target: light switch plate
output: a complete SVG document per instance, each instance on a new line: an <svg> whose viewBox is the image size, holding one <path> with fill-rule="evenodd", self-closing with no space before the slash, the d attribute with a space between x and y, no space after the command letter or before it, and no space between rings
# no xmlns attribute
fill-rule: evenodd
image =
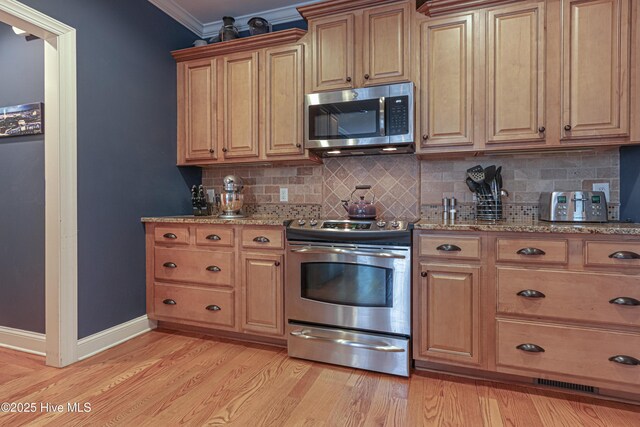
<svg viewBox="0 0 640 427"><path fill-rule="evenodd" d="M280 188L280 202L288 202L288 188Z"/></svg>
<svg viewBox="0 0 640 427"><path fill-rule="evenodd" d="M610 201L610 188L609 183L594 183L592 186L592 190L595 191L601 191L605 193L605 198L607 203L611 202Z"/></svg>

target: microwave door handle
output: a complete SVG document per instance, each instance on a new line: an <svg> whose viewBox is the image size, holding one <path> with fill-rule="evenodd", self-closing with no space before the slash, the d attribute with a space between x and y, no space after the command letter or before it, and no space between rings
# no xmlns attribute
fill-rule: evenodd
<svg viewBox="0 0 640 427"><path fill-rule="evenodd" d="M386 119L385 114L386 98L382 96L379 100L380 106L380 117L379 121L380 127L380 136L386 136Z"/></svg>
<svg viewBox="0 0 640 427"><path fill-rule="evenodd" d="M292 253L319 254L333 254L348 255L365 256L381 258L388 259L404 259L407 257L400 255L382 252L369 252L361 250L352 250L337 248L322 248L306 247L308 248L294 249L291 250Z"/></svg>

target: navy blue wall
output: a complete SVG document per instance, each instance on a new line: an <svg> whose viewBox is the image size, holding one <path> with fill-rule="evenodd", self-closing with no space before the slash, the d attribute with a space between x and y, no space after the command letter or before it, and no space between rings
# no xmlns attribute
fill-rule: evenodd
<svg viewBox="0 0 640 427"><path fill-rule="evenodd" d="M145 263L144 230L139 217L188 213L190 206L189 186L201 180L200 169L180 169L176 167L176 66L170 54L171 50L188 47L197 37L145 0L21 0L26 4L77 29L78 153L78 220L79 232L78 303L79 339L145 314Z"/></svg>
<svg viewBox="0 0 640 427"><path fill-rule="evenodd" d="M620 151L621 209L620 216L621 220L630 220L634 222L640 222L640 147L622 147Z"/></svg>
<svg viewBox="0 0 640 427"><path fill-rule="evenodd" d="M8 327L41 333L45 333L44 234L44 152L42 135L0 138L0 296L0 326ZM23 36L17 36L8 25L0 23L0 97L0 107L44 101L44 57L43 42L39 40L27 42Z"/></svg>

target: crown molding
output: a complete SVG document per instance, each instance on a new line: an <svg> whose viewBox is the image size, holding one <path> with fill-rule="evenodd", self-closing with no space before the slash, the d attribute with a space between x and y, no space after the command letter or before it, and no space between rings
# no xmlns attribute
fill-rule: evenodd
<svg viewBox="0 0 640 427"><path fill-rule="evenodd" d="M315 3L316 3L320 0L312 0L297 3L284 7L263 11L253 13L236 17L236 24L235 24L239 31L244 31L249 29L248 22L251 18L259 16L267 20L272 25L303 19L297 9L299 7ZM202 33L204 38L209 38L217 35L222 25L223 25L222 20L210 22L204 24Z"/></svg>
<svg viewBox="0 0 640 427"><path fill-rule="evenodd" d="M331 0L333 1L311 2L306 5L298 5L298 10L301 16L306 20L318 18L325 16L344 12L344 13L368 7L378 6L398 2L398 0Z"/></svg>
<svg viewBox="0 0 640 427"><path fill-rule="evenodd" d="M203 24L196 18L187 11L172 0L147 0L162 11L181 24L198 36L202 38L203 36Z"/></svg>
<svg viewBox="0 0 640 427"><path fill-rule="evenodd" d="M482 8L486 8L503 4L517 2L523 0L440 0L432 0L427 1L418 8L418 12L431 17L439 16L459 12Z"/></svg>

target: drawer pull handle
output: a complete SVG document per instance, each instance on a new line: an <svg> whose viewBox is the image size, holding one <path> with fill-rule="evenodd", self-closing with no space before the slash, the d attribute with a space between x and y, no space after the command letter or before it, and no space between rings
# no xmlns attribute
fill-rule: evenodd
<svg viewBox="0 0 640 427"><path fill-rule="evenodd" d="M165 299L164 301L163 299L163 304L168 305L177 305L176 301L172 299Z"/></svg>
<svg viewBox="0 0 640 427"><path fill-rule="evenodd" d="M215 234L210 235L206 236L206 239L209 240L216 241L220 241L221 239L221 237Z"/></svg>
<svg viewBox="0 0 640 427"><path fill-rule="evenodd" d="M546 252L540 249L527 247L528 248L523 248L515 252L519 255L530 256L535 256L546 255Z"/></svg>
<svg viewBox="0 0 640 427"><path fill-rule="evenodd" d="M541 292L536 290L527 289L521 291L517 293L517 296L520 296L526 298L545 298L546 296L545 294Z"/></svg>
<svg viewBox="0 0 640 427"><path fill-rule="evenodd" d="M173 233L166 233L162 236L165 238L170 239L177 239L177 236Z"/></svg>
<svg viewBox="0 0 640 427"><path fill-rule="evenodd" d="M221 270L221 268L217 266L210 266L206 267L206 270L210 272L220 272Z"/></svg>
<svg viewBox="0 0 640 427"><path fill-rule="evenodd" d="M640 301L634 298L628 297L619 297L613 299L609 301L609 303L617 305L632 306L640 306Z"/></svg>
<svg viewBox="0 0 640 427"><path fill-rule="evenodd" d="M271 241L266 237L262 236L258 236L253 239L254 242L261 243L268 243Z"/></svg>
<svg viewBox="0 0 640 427"><path fill-rule="evenodd" d="M630 356L621 355L617 355L609 358L608 360L616 363L633 366L637 366L640 365L640 360Z"/></svg>
<svg viewBox="0 0 640 427"><path fill-rule="evenodd" d="M177 265L175 263L171 262L167 262L163 264L164 267L173 269L177 268Z"/></svg>
<svg viewBox="0 0 640 427"><path fill-rule="evenodd" d="M537 345L528 343L524 343L526 344L521 344L516 347L518 349L526 352L537 353L545 352L544 348L541 347Z"/></svg>
<svg viewBox="0 0 640 427"><path fill-rule="evenodd" d="M619 251L613 253L609 255L609 258L616 259L625 260L636 259L640 259L640 255L634 252L628 251Z"/></svg>
<svg viewBox="0 0 640 427"><path fill-rule="evenodd" d="M221 307L220 307L216 305L210 305L206 307L206 310L213 311L221 311Z"/></svg>
<svg viewBox="0 0 640 427"><path fill-rule="evenodd" d="M440 251L449 252L458 252L463 250L458 246L450 244L444 244L437 247L436 250Z"/></svg>

